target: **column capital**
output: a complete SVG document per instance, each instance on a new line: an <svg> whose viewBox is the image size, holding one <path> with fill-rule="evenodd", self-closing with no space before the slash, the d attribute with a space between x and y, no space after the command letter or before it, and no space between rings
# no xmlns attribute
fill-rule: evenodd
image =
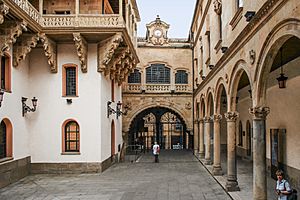
<svg viewBox="0 0 300 200"><path fill-rule="evenodd" d="M199 123L203 123L204 122L204 118L199 118Z"/></svg>
<svg viewBox="0 0 300 200"><path fill-rule="evenodd" d="M236 121L239 116L239 113L237 112L227 112L226 114L225 112L225 117L227 120L228 121Z"/></svg>
<svg viewBox="0 0 300 200"><path fill-rule="evenodd" d="M270 108L268 107L256 106L258 107L249 108L249 113L252 114L253 118L256 119L265 120L267 115L270 113Z"/></svg>
<svg viewBox="0 0 300 200"><path fill-rule="evenodd" d="M210 118L215 122L220 122L222 118L222 115L220 114L215 114L217 115L214 115Z"/></svg>
<svg viewBox="0 0 300 200"><path fill-rule="evenodd" d="M211 119L211 117L209 116L207 116L203 118L204 123L210 123Z"/></svg>

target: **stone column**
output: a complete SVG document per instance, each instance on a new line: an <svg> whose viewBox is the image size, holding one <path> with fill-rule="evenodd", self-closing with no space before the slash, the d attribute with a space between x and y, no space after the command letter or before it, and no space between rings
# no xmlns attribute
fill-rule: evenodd
<svg viewBox="0 0 300 200"><path fill-rule="evenodd" d="M239 191L239 188L237 180L237 176L236 159L236 121L238 117L238 113L236 112L229 112L224 114L227 120L227 178L226 187L227 191Z"/></svg>
<svg viewBox="0 0 300 200"><path fill-rule="evenodd" d="M119 15L122 16L123 14L123 0L119 0Z"/></svg>
<svg viewBox="0 0 300 200"><path fill-rule="evenodd" d="M194 122L194 155L197 155L199 147L198 144L199 146L198 138L199 134L198 133L199 129L198 131L199 124L199 120L197 118Z"/></svg>
<svg viewBox="0 0 300 200"><path fill-rule="evenodd" d="M186 131L186 149L190 148L189 147L189 135Z"/></svg>
<svg viewBox="0 0 300 200"><path fill-rule="evenodd" d="M79 14L79 8L80 10L79 5L79 0L75 0L75 14L77 18Z"/></svg>
<svg viewBox="0 0 300 200"><path fill-rule="evenodd" d="M204 121L205 120L201 119L199 121L199 156L200 158L204 158L205 153L204 152Z"/></svg>
<svg viewBox="0 0 300 200"><path fill-rule="evenodd" d="M43 14L43 0L39 0L39 12L42 17Z"/></svg>
<svg viewBox="0 0 300 200"><path fill-rule="evenodd" d="M266 169L266 124L265 126L266 116L269 114L270 110L268 107L255 107L249 109L250 114L252 114L253 118L253 199L256 200L267 200L267 181L266 176L267 178Z"/></svg>
<svg viewBox="0 0 300 200"><path fill-rule="evenodd" d="M220 158L221 151L220 136L220 120L222 119L222 115L218 114L213 116L214 128L214 153L213 170L213 175L217 176L222 175L221 161Z"/></svg>
<svg viewBox="0 0 300 200"><path fill-rule="evenodd" d="M212 163L211 158L211 147L210 130L210 117L204 117L205 134L206 138L205 136L205 159L204 164L209 165L213 164Z"/></svg>
<svg viewBox="0 0 300 200"><path fill-rule="evenodd" d="M215 13L213 21L214 25L214 27L213 25L215 32L214 30L212 36L213 41L217 42L216 45L218 45L222 38L221 21L222 8L222 4L221 0L214 0L213 5L214 3L214 9Z"/></svg>

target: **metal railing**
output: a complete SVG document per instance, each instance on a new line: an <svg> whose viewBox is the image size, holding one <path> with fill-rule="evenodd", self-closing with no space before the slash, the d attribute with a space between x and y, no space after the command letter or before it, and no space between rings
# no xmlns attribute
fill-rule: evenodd
<svg viewBox="0 0 300 200"><path fill-rule="evenodd" d="M135 162L141 155L141 154L143 151L143 146L141 145L129 145L126 147L125 160L126 161Z"/></svg>

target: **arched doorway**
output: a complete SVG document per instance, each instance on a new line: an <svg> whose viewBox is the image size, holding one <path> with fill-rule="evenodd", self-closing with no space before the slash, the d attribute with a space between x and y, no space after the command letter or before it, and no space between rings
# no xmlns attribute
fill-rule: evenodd
<svg viewBox="0 0 300 200"><path fill-rule="evenodd" d="M0 158L12 157L12 125L8 119L3 119L0 124Z"/></svg>
<svg viewBox="0 0 300 200"><path fill-rule="evenodd" d="M128 145L141 145L147 150L151 149L154 142L156 141L161 147L161 149L184 149L191 148L191 144L192 140L189 131L187 131L186 124L180 115L176 112L168 108L160 107L152 107L154 108L149 108L142 111L137 115L131 123L128 136Z"/></svg>

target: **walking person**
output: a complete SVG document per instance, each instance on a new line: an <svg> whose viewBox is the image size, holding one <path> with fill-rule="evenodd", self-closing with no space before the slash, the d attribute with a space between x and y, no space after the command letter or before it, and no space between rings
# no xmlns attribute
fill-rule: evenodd
<svg viewBox="0 0 300 200"><path fill-rule="evenodd" d="M155 163L158 163L159 162L159 158L158 158L160 151L160 147L157 143L156 141L155 144L153 146L153 154L155 157Z"/></svg>
<svg viewBox="0 0 300 200"><path fill-rule="evenodd" d="M290 195L292 191L290 185L287 180L286 180L283 178L284 174L282 170L277 170L276 173L277 177L276 188L276 192L278 196L278 200L288 200L288 195Z"/></svg>

